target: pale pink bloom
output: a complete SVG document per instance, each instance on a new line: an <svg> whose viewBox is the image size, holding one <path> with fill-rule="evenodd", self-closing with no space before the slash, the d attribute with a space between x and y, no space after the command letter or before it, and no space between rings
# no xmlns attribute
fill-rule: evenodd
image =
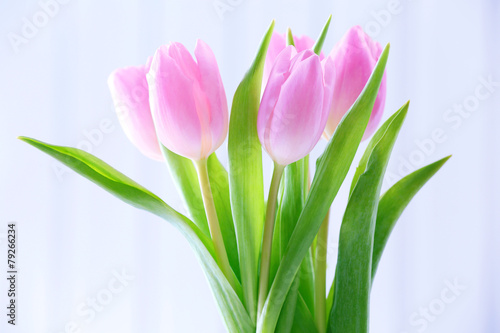
<svg viewBox="0 0 500 333"><path fill-rule="evenodd" d="M366 84L382 52L382 48L380 44L372 40L358 25L349 30L339 42L334 47L329 57L333 59L336 71L336 78L334 86L333 99L330 113L325 130L325 136L328 140L333 134L341 119L354 103ZM386 93L386 75L384 74L376 101L372 111L369 123L363 137L365 139L372 135L381 120L385 103Z"/></svg>
<svg viewBox="0 0 500 333"><path fill-rule="evenodd" d="M272 67L279 53L285 49L287 45L287 39L286 34L282 34L275 32L273 32L267 53L264 67L263 82L262 86L265 87ZM308 49L312 49L315 43L313 39L306 35L298 36L293 35L296 52L300 52ZM322 51L320 55L320 60L324 60L324 55Z"/></svg>
<svg viewBox="0 0 500 333"><path fill-rule="evenodd" d="M194 51L196 62L183 44L177 43L161 46L156 52L152 62L150 71L147 75L149 86L151 108L159 139L168 149L182 156L195 160L206 158L218 148L224 142L228 129L228 110L226 96L215 57L209 46L202 41L198 40Z"/></svg>
<svg viewBox="0 0 500 333"><path fill-rule="evenodd" d="M322 61L313 51L309 50L302 51L297 54L293 46L288 46L277 57L270 73L269 79L262 98L257 120L258 134L261 144L274 161L281 165L288 165L306 156L315 146L324 130L330 108L333 92L334 72L333 61L328 58Z"/></svg>
<svg viewBox="0 0 500 333"><path fill-rule="evenodd" d="M131 142L144 154L152 159L159 160L163 159L154 126L149 103L149 96L146 76L151 59L148 59L148 64L139 66L122 68L114 71L108 78L108 83L119 121L125 133Z"/></svg>

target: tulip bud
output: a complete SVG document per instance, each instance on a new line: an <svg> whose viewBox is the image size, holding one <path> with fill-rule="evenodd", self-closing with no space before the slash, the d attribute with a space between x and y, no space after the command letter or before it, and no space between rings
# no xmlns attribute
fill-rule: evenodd
<svg viewBox="0 0 500 333"><path fill-rule="evenodd" d="M226 97L215 56L207 44L198 39L194 52L197 61L195 61L186 48L180 42L162 46L156 51L147 77L149 85L150 100L152 112L158 136L162 144L175 153L194 160L199 160L207 157L217 149L224 142L228 129L228 110Z"/></svg>
<svg viewBox="0 0 500 333"><path fill-rule="evenodd" d="M333 61L328 58L321 62L319 56L309 49L296 54L294 46L288 46L278 56L272 68L267 85L264 91L258 115L258 133L261 144L274 161L280 165L288 165L306 156L315 146L324 130L330 108L333 91L334 72Z"/></svg>
<svg viewBox="0 0 500 333"><path fill-rule="evenodd" d="M287 41L286 34L280 34L276 32L273 32L268 49L264 66L263 82L263 86L265 86L269 77L270 72L273 65L279 53L285 49L287 45ZM312 49L315 43L313 39L306 35L298 36L293 36L296 51L299 52L303 51L307 49ZM320 55L320 60L324 60L324 55L322 52Z"/></svg>
<svg viewBox="0 0 500 333"><path fill-rule="evenodd" d="M162 155L156 134L149 103L149 95L146 74L149 69L150 58L147 65L117 69L108 77L108 83L119 121L125 133L129 139L142 153L151 158L157 160L163 160Z"/></svg>
<svg viewBox="0 0 500 333"><path fill-rule="evenodd" d="M337 126L344 115L350 108L359 96L368 80L382 52L382 48L380 44L372 40L368 35L364 33L361 27L355 26L349 30L343 38L334 47L330 55L334 61L336 72L336 78L334 86L333 99L330 113L325 130L325 137L328 139L332 136ZM373 134L381 119L385 103L386 93L386 75L384 74L369 122L364 134L363 139L367 138Z"/></svg>

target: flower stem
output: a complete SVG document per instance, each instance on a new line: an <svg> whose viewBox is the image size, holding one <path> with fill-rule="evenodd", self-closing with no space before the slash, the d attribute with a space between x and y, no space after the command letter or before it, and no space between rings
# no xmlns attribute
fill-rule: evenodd
<svg viewBox="0 0 500 333"><path fill-rule="evenodd" d="M272 179L269 191L263 237L261 261L259 285L258 312L260 314L264 306L267 297L269 281L269 276L271 256L272 244L276 213L277 196L281 179L285 166L275 163Z"/></svg>
<svg viewBox="0 0 500 333"><path fill-rule="evenodd" d="M215 251L216 259L222 271L234 289L236 289L238 283L230 265L225 247L221 230L216 211L213 197L209 180L207 164L207 158L195 161L194 161L197 171L207 218L212 239Z"/></svg>
<svg viewBox="0 0 500 333"><path fill-rule="evenodd" d="M315 319L316 325L319 333L326 333L326 273L327 253L329 218L330 212L329 210L325 217L318 233L317 238L315 261L315 268L314 266L315 274L315 295L314 299Z"/></svg>

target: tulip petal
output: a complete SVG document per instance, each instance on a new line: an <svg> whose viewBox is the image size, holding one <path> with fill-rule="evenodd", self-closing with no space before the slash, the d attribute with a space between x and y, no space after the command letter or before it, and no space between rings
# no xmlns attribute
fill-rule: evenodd
<svg viewBox="0 0 500 333"><path fill-rule="evenodd" d="M334 60L336 71L336 79L334 89L332 106L329 118L325 130L326 137L331 137L341 119L354 103L366 84L377 61L380 56L382 49L379 43L372 40L358 25L349 30L346 34L333 49L330 55ZM385 103L386 87L386 77L384 73L378 97L371 115L370 121L363 137L365 139L372 134L380 121Z"/></svg>
<svg viewBox="0 0 500 333"><path fill-rule="evenodd" d="M300 52L309 49L313 50L311 49L315 46L315 41L310 37L306 35L301 35L303 36L294 36L294 40L295 46L298 52ZM321 52L319 56L321 61L322 60L326 57L325 56L323 52Z"/></svg>
<svg viewBox="0 0 500 333"><path fill-rule="evenodd" d="M209 109L207 113L210 116L208 125L211 133L211 151L206 152L208 155L217 149L224 141L228 131L228 108L227 101L223 84L215 56L209 46L201 40L198 40L195 49L195 54L198 64L200 76L200 86L207 99Z"/></svg>
<svg viewBox="0 0 500 333"><path fill-rule="evenodd" d="M285 34L280 34L276 32L273 32L266 56L266 59L264 65L263 81L262 85L264 88L267 84L271 71L276 59L281 52L287 47L286 42L286 38Z"/></svg>
<svg viewBox="0 0 500 333"><path fill-rule="evenodd" d="M137 66L135 67L129 67L116 70L109 76L108 83L119 121L126 135L129 139L142 153L151 158L157 160L164 160L159 146L151 113L149 103L149 96L146 75L147 66Z"/></svg>
<svg viewBox="0 0 500 333"><path fill-rule="evenodd" d="M331 57L327 57L321 62L323 71L324 89L324 93L323 106L321 118L321 127L322 127L321 131L323 131L326 125L331 108L332 103L333 99L333 94L336 75L335 67L333 59Z"/></svg>
<svg viewBox="0 0 500 333"><path fill-rule="evenodd" d="M183 44L177 42L173 42L168 47L168 54L175 62L180 68L183 74L187 76L193 80L199 80L199 73L198 66L189 52Z"/></svg>
<svg viewBox="0 0 500 333"><path fill-rule="evenodd" d="M264 139L268 151L275 161L283 166L296 161L308 154L316 144L323 130L317 130L320 125L324 94L323 75L319 57L315 55L300 54L296 55L299 59L305 57L303 61L295 65L291 74L283 85L272 116L269 120L267 126L268 130Z"/></svg>
<svg viewBox="0 0 500 333"><path fill-rule="evenodd" d="M259 138L261 142L265 142L266 133L269 129L267 125L280 95L280 91L283 84L289 76L291 58L295 55L295 50L293 46L288 46L277 57L270 74L270 78L267 83L260 106L258 115L257 124Z"/></svg>
<svg viewBox="0 0 500 333"><path fill-rule="evenodd" d="M202 136L201 125L197 108L198 101L195 98L195 81L190 77L190 74L186 75L183 69L190 71L184 67L188 62L181 62L181 67L169 54L168 46L162 46L157 51L153 60L150 71L147 76L149 85L151 107L158 135L161 142L170 150L182 156L197 160L202 157Z"/></svg>

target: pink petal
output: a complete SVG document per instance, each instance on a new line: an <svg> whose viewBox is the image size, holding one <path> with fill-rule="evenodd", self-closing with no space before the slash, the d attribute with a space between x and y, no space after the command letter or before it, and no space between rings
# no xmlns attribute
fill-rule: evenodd
<svg viewBox="0 0 500 333"><path fill-rule="evenodd" d="M289 75L291 59L294 56L295 50L293 46L288 46L279 54L275 61L265 88L263 96L260 105L257 122L258 133L260 141L264 142L265 133L270 129L267 126L270 118L272 115L276 104L280 95L280 91L283 84L285 82Z"/></svg>
<svg viewBox="0 0 500 333"><path fill-rule="evenodd" d="M280 34L276 32L273 32L268 49L264 66L263 79L262 83L262 87L265 87L269 78L270 73L274 63L279 54L286 48L286 39L285 34Z"/></svg>
<svg viewBox="0 0 500 333"><path fill-rule="evenodd" d="M129 139L142 153L151 158L157 160L163 160L162 154L159 146L151 113L149 103L149 96L146 78L146 66L138 66L136 67L129 67L116 70L108 77L108 83L120 123L125 133Z"/></svg>
<svg viewBox="0 0 500 333"><path fill-rule="evenodd" d="M202 129L197 108L199 93L195 82L190 74L192 69L186 68L186 62L182 62L180 67L173 58L169 56L168 47L162 46L157 51L151 65L151 69L147 76L149 85L151 109L160 141L169 149L182 156L199 160L202 156ZM188 76L182 70L187 70Z"/></svg>
<svg viewBox="0 0 500 333"><path fill-rule="evenodd" d="M269 121L268 130L264 139L266 143L266 148L275 161L283 166L296 161L308 154L316 144L321 135L323 129L317 130L321 125L321 116L323 105L323 97L324 91L322 70L319 57L315 55L309 56L299 53L296 57L306 59L296 63L290 76L283 85L272 116Z"/></svg>
<svg viewBox="0 0 500 333"><path fill-rule="evenodd" d="M209 116L209 121L211 148L206 154L208 155L217 149L224 141L228 131L228 109L226 96L216 59L210 47L202 40L198 40L195 49L195 55L197 59L200 75L200 87L207 99L209 109L206 111Z"/></svg>
<svg viewBox="0 0 500 333"><path fill-rule="evenodd" d="M349 30L339 43L335 46L330 55L334 60L336 71L336 77L331 110L325 130L326 137L331 137L341 119L350 108L360 94L367 82L373 70L380 55L382 49L378 43L374 41L367 35L363 31L361 27L355 26ZM373 110L371 116L369 124L363 138L364 139L371 135L378 124L381 118L385 102L386 86L385 73L383 81Z"/></svg>

